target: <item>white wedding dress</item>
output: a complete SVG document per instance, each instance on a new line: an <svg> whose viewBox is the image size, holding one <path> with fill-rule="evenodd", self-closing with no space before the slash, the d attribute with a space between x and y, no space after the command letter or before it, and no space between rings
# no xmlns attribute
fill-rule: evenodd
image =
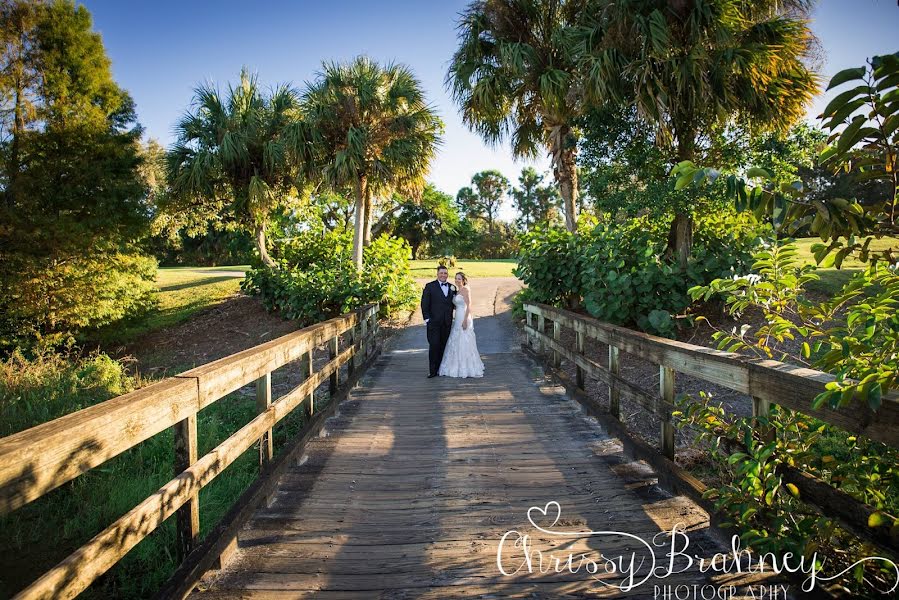
<svg viewBox="0 0 899 600"><path fill-rule="evenodd" d="M484 366L478 351L473 324L473 318L469 315L467 329L462 328L463 319L466 312L466 302L460 293L454 297L455 315L451 331L448 339L439 371L440 376L467 378L468 377L482 377L484 372Z"/></svg>

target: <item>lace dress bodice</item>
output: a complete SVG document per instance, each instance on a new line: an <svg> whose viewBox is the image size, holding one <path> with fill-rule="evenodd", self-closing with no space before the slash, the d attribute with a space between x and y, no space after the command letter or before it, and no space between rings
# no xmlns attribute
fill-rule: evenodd
<svg viewBox="0 0 899 600"><path fill-rule="evenodd" d="M439 371L439 375L453 377L482 377L484 372L484 366L478 351L472 315L468 315L468 324L464 330L462 327L467 307L465 300L460 293L453 298L455 312L453 324Z"/></svg>
<svg viewBox="0 0 899 600"><path fill-rule="evenodd" d="M467 308L467 306L464 298L461 294L457 294L453 300L455 307L455 316L453 326L453 328L462 328L463 316L464 318ZM468 327L469 329L473 328L473 319L472 315L469 315L468 320Z"/></svg>

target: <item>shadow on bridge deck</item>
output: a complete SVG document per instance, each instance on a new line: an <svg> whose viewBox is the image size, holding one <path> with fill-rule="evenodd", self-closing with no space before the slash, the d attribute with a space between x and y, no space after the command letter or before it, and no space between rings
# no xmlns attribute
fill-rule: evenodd
<svg viewBox="0 0 899 600"><path fill-rule="evenodd" d="M653 555L641 544L680 522L690 532L689 554L707 557L723 551L707 533L707 515L683 497L670 497L655 486L647 466L624 459L619 445L556 388L545 383L539 368L516 349L520 343L508 315L508 299L517 286L508 280L481 280L475 307L475 326L486 369L484 379L427 379L427 349L420 317L399 334L327 427L328 435L310 442L304 461L282 477L273 504L258 510L239 536L239 548L222 571L209 574L191 598L348 598L581 597L674 598L654 586L708 585L706 597L723 586L748 584L748 579L707 579L696 566L666 578L649 578ZM669 540L660 535L655 553L660 570L667 566ZM632 560L636 587L622 592ZM529 552L514 532L500 543L509 530L529 535ZM592 531L618 532L566 537L557 533ZM527 520L530 507L534 522L550 532L540 532ZM577 572L564 568L570 554ZM605 572L611 559L619 572ZM587 571L593 563L600 570L594 575ZM560 573L552 559L563 562Z"/></svg>

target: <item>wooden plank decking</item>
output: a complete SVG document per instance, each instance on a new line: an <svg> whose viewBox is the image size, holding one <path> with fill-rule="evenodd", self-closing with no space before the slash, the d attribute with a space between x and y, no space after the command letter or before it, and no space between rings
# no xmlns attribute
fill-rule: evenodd
<svg viewBox="0 0 899 600"><path fill-rule="evenodd" d="M709 581L695 568L663 580L651 580L626 593L598 582L621 583L621 574L539 571L538 559L583 554L603 565L602 557L650 557L635 540L613 535L572 538L538 532L528 523L528 508L558 501L562 517L553 525L552 506L546 519L534 513L536 522L553 531L619 531L647 539L679 522L690 529L691 550L705 556L724 550L705 531L708 516L684 498L666 496L654 486L645 466L624 459L618 446L556 389L543 384L537 369L522 353L506 351L517 342L506 314L476 320L485 355L486 377L478 380L428 379L422 327L410 327L401 333L328 425L328 435L311 441L304 461L283 476L271 506L258 509L239 537L238 548L221 571L209 573L190 598L342 598L591 597L662 598L655 585L720 585L747 581ZM524 569L509 577L500 572L496 563L501 539L510 529L532 535L533 574ZM523 563L524 551L513 546L514 535L503 545L503 567L511 572ZM490 315L494 307L483 297L475 314Z"/></svg>

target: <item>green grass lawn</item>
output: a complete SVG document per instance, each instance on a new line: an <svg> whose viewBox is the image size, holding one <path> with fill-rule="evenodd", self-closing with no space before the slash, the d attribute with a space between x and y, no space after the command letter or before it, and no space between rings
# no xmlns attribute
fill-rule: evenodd
<svg viewBox="0 0 899 600"><path fill-rule="evenodd" d="M128 323L119 323L98 333L98 341L105 345L128 344L146 333L184 322L200 310L216 305L237 293L242 278L224 274L226 272L245 271L249 269L247 265L218 267L165 267L158 270L157 279L158 291L156 297L158 306L147 314Z"/></svg>
<svg viewBox="0 0 899 600"><path fill-rule="evenodd" d="M820 280L809 284L808 289L815 292L830 294L836 293L852 276L863 268L864 264L853 258L847 258L838 270L832 267L817 270ZM817 243L822 243L819 237L797 239L796 243L799 250L799 255L806 264L817 264L810 248ZM899 237L894 236L872 240L869 248L873 251L883 250L891 248L899 248Z"/></svg>
<svg viewBox="0 0 899 600"><path fill-rule="evenodd" d="M473 278L486 277L514 277L512 270L517 264L517 259L502 259L480 260L457 259L455 266L449 269L451 278L455 272L462 271L469 277ZM438 263L434 258L427 260L416 260L410 261L413 276L417 278L428 278L435 277Z"/></svg>

